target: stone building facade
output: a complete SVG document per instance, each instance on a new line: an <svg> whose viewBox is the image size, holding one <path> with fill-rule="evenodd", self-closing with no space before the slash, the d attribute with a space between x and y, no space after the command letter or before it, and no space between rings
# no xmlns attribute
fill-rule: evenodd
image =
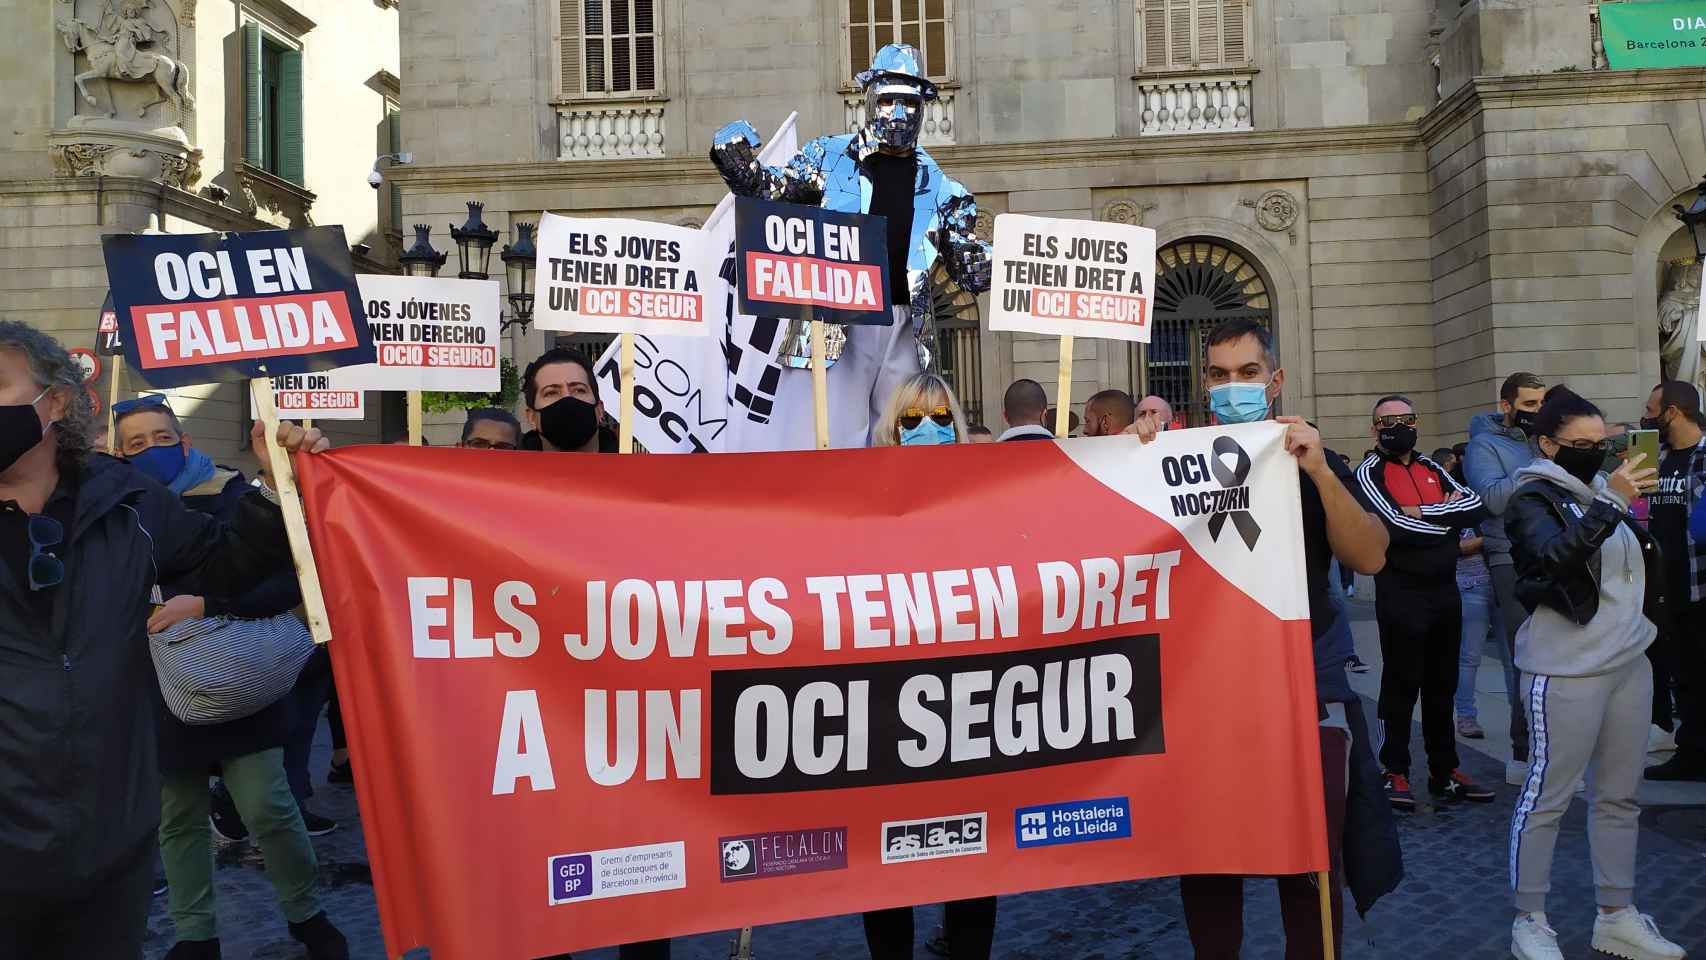
<svg viewBox="0 0 1706 960"><path fill-rule="evenodd" d="M1366 448L1371 401L1388 391L1411 394L1424 416L1424 444L1461 438L1468 413L1489 407L1502 377L1521 368L1569 382L1629 420L1660 373L1661 322L1699 297L1693 246L1669 212L1706 170L1706 69L1610 71L1598 46L1597 5L1566 0L803 0L790 4L672 0L413 0L402 9L403 141L418 161L400 174L406 221L432 223L439 248L467 198L484 200L486 221L501 231L546 211L697 223L724 191L706 159L709 135L723 121L744 117L766 132L798 110L801 138L846 130L860 108L850 79L877 44L899 38L919 46L944 95L929 115L925 143L946 169L978 194L981 209L1138 222L1157 229L1162 246L1154 343L1142 351L1111 342L1078 342L1073 399L1107 385L1166 394L1200 418L1200 334L1222 316L1253 315L1273 324L1286 370L1284 409L1309 416L1347 453ZM966 297L948 297L961 327L945 354L963 397L999 428L999 392L1016 376L1053 384L1057 355L1053 340L981 332ZM544 335L511 333L520 360L544 347Z"/></svg>
<svg viewBox="0 0 1706 960"><path fill-rule="evenodd" d="M100 238L107 233L233 231L313 224L342 224L360 272L394 272L399 246L397 195L366 183L377 155L395 152L399 88L397 0L31 0L0 6L0 56L8 83L0 115L0 316L36 324L71 346L91 347L107 285ZM198 445L227 460L246 448L247 398L239 384L179 390L175 406ZM325 425L347 441L380 437L379 395L370 393L368 421ZM93 387L104 409L112 376L109 364ZM134 395L143 384L128 376L119 383L121 395Z"/></svg>

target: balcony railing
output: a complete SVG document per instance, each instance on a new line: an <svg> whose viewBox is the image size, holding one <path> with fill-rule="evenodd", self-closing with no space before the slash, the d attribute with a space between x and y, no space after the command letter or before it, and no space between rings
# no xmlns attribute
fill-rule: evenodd
<svg viewBox="0 0 1706 960"><path fill-rule="evenodd" d="M1138 77L1141 135L1152 135L1215 132L1253 129L1252 71L1245 72Z"/></svg>
<svg viewBox="0 0 1706 960"><path fill-rule="evenodd" d="M613 103L608 105L558 106L560 160L598 160L664 156L664 106L658 103L642 104Z"/></svg>
<svg viewBox="0 0 1706 960"><path fill-rule="evenodd" d="M920 135L920 143L925 146L950 145L956 143L954 114L955 90L941 89L937 100L925 101L923 125ZM866 97L861 93L844 95L844 128L849 133L856 132L865 121L866 107Z"/></svg>

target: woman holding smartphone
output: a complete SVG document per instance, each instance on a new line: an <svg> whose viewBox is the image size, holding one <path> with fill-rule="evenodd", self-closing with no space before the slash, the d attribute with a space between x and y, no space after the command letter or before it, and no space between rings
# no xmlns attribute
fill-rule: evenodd
<svg viewBox="0 0 1706 960"><path fill-rule="evenodd" d="M1516 569L1518 598L1532 613L1516 635L1516 664L1523 673L1520 686L1534 739L1530 768L1510 827L1510 862L1517 914L1512 927L1512 953L1520 960L1563 960L1544 910L1559 822L1584 771L1589 778L1590 846L1598 902L1591 947L1629 960L1680 960L1685 951L1661 935L1652 918L1633 907L1639 810L1636 797L1642 773L1653 694L1652 669L1644 653L1657 634L1662 577L1654 541L1628 514L1630 502L1654 486L1656 471L1636 453L1607 477L1599 472L1610 446L1600 409L1568 390L1555 390L1536 416L1535 431L1541 459L1517 472L1520 485L1504 514Z"/></svg>

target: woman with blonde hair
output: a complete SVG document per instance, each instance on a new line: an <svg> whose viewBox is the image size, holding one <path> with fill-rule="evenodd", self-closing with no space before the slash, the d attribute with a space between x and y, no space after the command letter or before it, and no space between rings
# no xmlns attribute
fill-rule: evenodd
<svg viewBox="0 0 1706 960"><path fill-rule="evenodd" d="M937 374L925 372L914 375L898 385L885 408L882 418L872 429L872 446L934 445L967 442L967 428L961 407L944 379Z"/></svg>

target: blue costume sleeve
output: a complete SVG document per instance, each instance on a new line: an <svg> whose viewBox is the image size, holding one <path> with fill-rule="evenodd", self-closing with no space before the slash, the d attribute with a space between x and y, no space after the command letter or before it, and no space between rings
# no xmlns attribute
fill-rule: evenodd
<svg viewBox="0 0 1706 960"><path fill-rule="evenodd" d="M736 195L805 204L817 204L824 194L825 137L810 142L782 168L764 166L756 156L762 141L754 128L747 121L735 121L719 129L713 136L710 158L732 193Z"/></svg>

